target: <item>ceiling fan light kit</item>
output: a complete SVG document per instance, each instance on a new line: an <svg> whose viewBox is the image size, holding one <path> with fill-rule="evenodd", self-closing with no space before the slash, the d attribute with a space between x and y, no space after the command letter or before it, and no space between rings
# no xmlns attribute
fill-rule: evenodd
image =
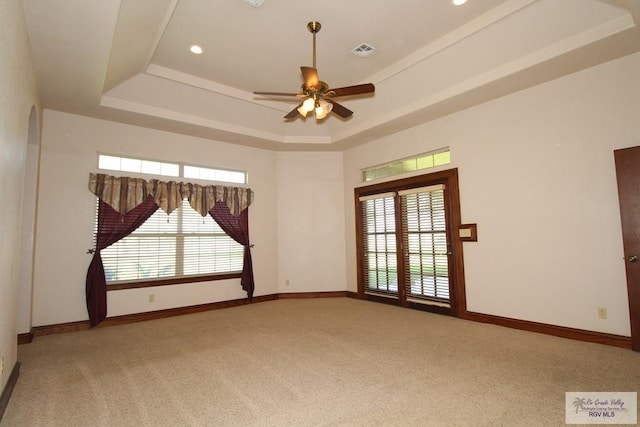
<svg viewBox="0 0 640 427"><path fill-rule="evenodd" d="M321 30L321 24L316 21L312 21L307 24L307 29L313 36L313 67L302 66L301 71L304 82L301 87L300 93L258 92L253 93L257 95L272 96L293 96L305 99L296 108L283 117L286 119L294 119L300 115L305 118L310 112L314 111L316 120L324 120L330 112L333 112L342 118L345 119L353 115L352 111L333 100L335 97L366 94L375 92L375 86L371 83L357 85L332 89L327 83L319 80L316 65L316 34Z"/></svg>
<svg viewBox="0 0 640 427"><path fill-rule="evenodd" d="M310 111L315 111L315 116L317 120L323 119L331 112L334 105L322 99L307 98L296 110L305 118Z"/></svg>

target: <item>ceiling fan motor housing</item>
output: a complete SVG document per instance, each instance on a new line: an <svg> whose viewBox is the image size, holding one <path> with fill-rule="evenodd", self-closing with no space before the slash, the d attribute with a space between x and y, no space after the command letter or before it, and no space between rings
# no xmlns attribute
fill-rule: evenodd
<svg viewBox="0 0 640 427"><path fill-rule="evenodd" d="M316 94L322 96L328 91L329 87L327 83L320 81L318 81L316 85L311 86L307 86L304 82L301 87L301 92L305 95L310 96Z"/></svg>

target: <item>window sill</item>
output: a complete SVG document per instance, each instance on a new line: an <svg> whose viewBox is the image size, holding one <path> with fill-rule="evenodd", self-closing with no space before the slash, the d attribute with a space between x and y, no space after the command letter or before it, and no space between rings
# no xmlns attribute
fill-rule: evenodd
<svg viewBox="0 0 640 427"><path fill-rule="evenodd" d="M111 291L161 286L210 281L214 281L241 278L242 274L241 272L237 272L233 273L229 273L201 276L195 276L176 278L161 279L155 280L123 283L111 284L107 284L107 291Z"/></svg>

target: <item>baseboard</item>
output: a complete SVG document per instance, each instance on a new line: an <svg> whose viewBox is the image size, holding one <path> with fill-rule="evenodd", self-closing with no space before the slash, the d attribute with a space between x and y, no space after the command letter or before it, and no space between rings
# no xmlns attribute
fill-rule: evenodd
<svg viewBox="0 0 640 427"><path fill-rule="evenodd" d="M500 326L532 332L540 333L553 336L581 341L601 344L628 349L632 349L632 343L630 337L571 328L516 319L497 316L466 311L459 317L462 319L484 323L494 324ZM365 300L368 298L360 297L357 293L347 292L348 297Z"/></svg>
<svg viewBox="0 0 640 427"><path fill-rule="evenodd" d="M110 317L101 322L97 327L106 327L157 319L202 312L251 304L275 300L278 300L278 295L256 296L252 300L244 299L233 300L183 307L133 314Z"/></svg>
<svg viewBox="0 0 640 427"><path fill-rule="evenodd" d="M320 298L339 297L347 297L347 291L337 291L335 292L319 292L274 294L263 296L254 297L251 301L244 299L226 301L147 312L119 316L109 317L99 324L97 328L113 326L143 321L164 318L213 310L282 299ZM86 330L90 329L89 320L34 327L31 333L31 341L34 337Z"/></svg>
<svg viewBox="0 0 640 427"><path fill-rule="evenodd" d="M20 363L16 363L2 392L0 395L0 422L3 417L11 396L14 388L18 380L19 375Z"/></svg>
<svg viewBox="0 0 640 427"><path fill-rule="evenodd" d="M31 343L33 340L33 329L31 332L27 333L18 334L17 339L17 344L19 345Z"/></svg>
<svg viewBox="0 0 640 427"><path fill-rule="evenodd" d="M331 292L311 292L289 293L284 293L278 294L278 299L293 299L316 298L326 298L347 297L347 291L333 291Z"/></svg>
<svg viewBox="0 0 640 427"><path fill-rule="evenodd" d="M233 307L249 304L283 299L326 298L345 297L357 299L362 299L357 293L348 291L335 291L332 292L285 293L254 297L252 301L244 299L226 301L141 313L110 317L101 322L97 327L107 327L200 312ZM608 345L627 349L631 349L631 337L589 331L528 321L472 312L466 312L460 317L463 319L533 332L582 341ZM85 330L89 329L89 321L82 321L36 327L28 334L22 334L18 336L19 343L30 343L34 337ZM21 335L25 335L24 342L21 342Z"/></svg>
<svg viewBox="0 0 640 427"><path fill-rule="evenodd" d="M274 300L278 300L278 294L254 297L251 301L247 299L232 300L191 306L146 312L119 316L109 317L95 327L98 328L107 327L176 316L232 307ZM86 330L90 329L89 320L34 327L32 331L34 337Z"/></svg>
<svg viewBox="0 0 640 427"><path fill-rule="evenodd" d="M461 318L477 322L493 324L501 326L533 332L581 341L608 345L628 349L632 349L632 345L631 338L617 335L590 331L559 326L509 318L472 312L465 312Z"/></svg>

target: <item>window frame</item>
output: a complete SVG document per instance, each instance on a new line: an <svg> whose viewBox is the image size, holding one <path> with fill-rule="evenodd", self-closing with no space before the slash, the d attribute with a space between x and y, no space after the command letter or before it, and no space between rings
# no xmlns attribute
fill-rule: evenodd
<svg viewBox="0 0 640 427"><path fill-rule="evenodd" d="M422 175L363 186L354 188L354 209L355 214L358 298L398 305L405 307L462 317L466 312L466 304L462 246L462 241L457 234L461 224L458 177L458 172L455 168ZM402 238L403 232L401 228L396 227L396 236L398 260L398 298L391 298L367 293L365 289L365 269L363 265L364 246L363 242L364 230L360 198L391 192L396 192L439 184L445 185L445 203L448 214L446 218L447 226L447 239L450 243L451 253L449 271L449 279L452 284L450 288L450 307L443 307L437 304L426 304L414 302L407 298L406 291L404 284L405 270L404 250L402 248ZM402 215L400 207L400 198L396 197L395 221L398 226L402 223Z"/></svg>

